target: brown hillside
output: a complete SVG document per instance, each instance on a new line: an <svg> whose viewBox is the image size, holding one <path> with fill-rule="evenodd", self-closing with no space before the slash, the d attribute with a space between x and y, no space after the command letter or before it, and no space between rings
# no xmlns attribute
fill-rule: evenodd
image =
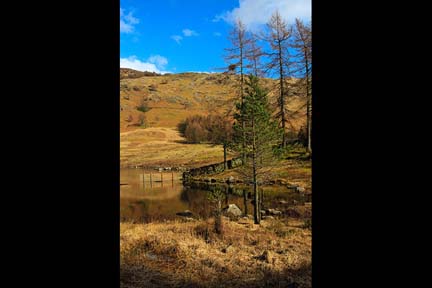
<svg viewBox="0 0 432 288"><path fill-rule="evenodd" d="M174 162L179 165L197 165L218 162L222 161L221 148L208 145L187 145L181 141L185 140L177 133L177 125L189 116L197 114L206 115L213 112L226 114L234 110L236 99L236 85L239 76L219 73L212 74L198 73L187 73L149 76L148 72L142 72L121 68L120 71L123 76L120 81L120 120L121 162L122 166L129 166L145 164L161 164ZM288 100L287 107L290 111L300 110L291 121L292 129L297 130L306 123L305 112L305 99L298 96L293 96ZM271 79L262 79L260 83L271 91L275 86L277 82ZM146 113L136 109L142 105L150 108ZM274 102L274 95L270 91L270 100ZM139 125L144 118L145 126ZM156 153L163 150L165 153Z"/></svg>

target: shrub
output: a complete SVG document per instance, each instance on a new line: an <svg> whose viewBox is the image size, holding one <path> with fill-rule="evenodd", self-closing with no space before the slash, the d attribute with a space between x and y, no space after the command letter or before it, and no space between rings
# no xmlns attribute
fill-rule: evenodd
<svg viewBox="0 0 432 288"><path fill-rule="evenodd" d="M143 100L143 102L142 100L139 106L137 106L137 110L144 113L150 110L152 108L148 107L147 103Z"/></svg>
<svg viewBox="0 0 432 288"><path fill-rule="evenodd" d="M199 123L193 122L191 124L187 126L184 133L187 140L192 143L198 143L203 142L207 140L207 132Z"/></svg>

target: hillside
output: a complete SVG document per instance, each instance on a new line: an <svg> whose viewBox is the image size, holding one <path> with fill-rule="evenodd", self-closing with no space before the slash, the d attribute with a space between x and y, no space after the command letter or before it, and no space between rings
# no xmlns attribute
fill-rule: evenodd
<svg viewBox="0 0 432 288"><path fill-rule="evenodd" d="M189 116L197 114L206 115L210 113L227 113L233 111L236 100L236 85L239 76L219 73L210 74L200 73L188 73L160 75L120 68L120 114L121 166L128 166L140 165L144 163L148 165L164 165L171 161L179 165L189 165L193 166L222 161L220 147L202 144L196 145L190 145L183 143L183 139L177 132L177 125ZM298 130L305 122L304 110L305 99L298 96L291 97L287 106L290 111L301 110L291 122L294 129ZM276 85L276 81L271 79L261 79L262 85L270 90ZM274 95L270 91L270 99L274 101ZM139 111L139 106L146 107Z"/></svg>

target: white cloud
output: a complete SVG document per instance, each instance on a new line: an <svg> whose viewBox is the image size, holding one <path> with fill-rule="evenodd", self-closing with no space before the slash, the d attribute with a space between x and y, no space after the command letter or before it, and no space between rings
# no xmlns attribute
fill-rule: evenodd
<svg viewBox="0 0 432 288"><path fill-rule="evenodd" d="M125 9L121 8L120 9L120 32L123 33L131 33L133 32L135 27L133 26L139 23L139 19L135 17L132 14L134 13L130 12L127 14L125 14Z"/></svg>
<svg viewBox="0 0 432 288"><path fill-rule="evenodd" d="M219 37L223 35L219 32L214 32L213 35L217 37Z"/></svg>
<svg viewBox="0 0 432 288"><path fill-rule="evenodd" d="M148 62L143 62L140 60L135 56L131 56L127 58L120 58L120 67L123 68L128 68L133 69L139 71L144 71L160 73L161 74L170 73L172 72L167 71L163 71L163 67L169 62L166 58L159 55L154 55L156 56L152 56L146 61ZM154 63L150 63L150 59L155 62ZM164 65L159 65L162 63Z"/></svg>
<svg viewBox="0 0 432 288"><path fill-rule="evenodd" d="M182 31L185 37L197 36L199 35L196 31L188 29L183 29Z"/></svg>
<svg viewBox="0 0 432 288"><path fill-rule="evenodd" d="M156 64L158 67L162 69L163 68L168 64L168 62L167 58L164 57L159 55L151 55L147 60L148 62Z"/></svg>
<svg viewBox="0 0 432 288"><path fill-rule="evenodd" d="M290 23L294 22L295 17L306 20L310 20L311 16L311 0L239 0L239 7L216 16L212 21L215 22L222 20L232 24L238 19L242 21L248 29L253 30L257 29L260 26L267 23L273 13L278 10L282 17Z"/></svg>
<svg viewBox="0 0 432 288"><path fill-rule="evenodd" d="M173 35L169 38L172 38L174 40L179 44L180 44L180 41L184 38L181 36L177 35Z"/></svg>

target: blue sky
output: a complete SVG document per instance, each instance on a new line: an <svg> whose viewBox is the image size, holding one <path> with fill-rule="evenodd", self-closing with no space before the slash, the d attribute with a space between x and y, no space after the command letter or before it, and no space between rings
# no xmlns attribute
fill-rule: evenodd
<svg viewBox="0 0 432 288"><path fill-rule="evenodd" d="M198 72L221 72L216 69L226 66L223 60L224 48L231 47L227 37L234 19L240 18L250 31L259 31L268 20L275 9L290 23L296 17L309 21L311 13L311 0L120 0L120 68L130 68L142 71L152 71L160 73L178 73L191 71Z"/></svg>

